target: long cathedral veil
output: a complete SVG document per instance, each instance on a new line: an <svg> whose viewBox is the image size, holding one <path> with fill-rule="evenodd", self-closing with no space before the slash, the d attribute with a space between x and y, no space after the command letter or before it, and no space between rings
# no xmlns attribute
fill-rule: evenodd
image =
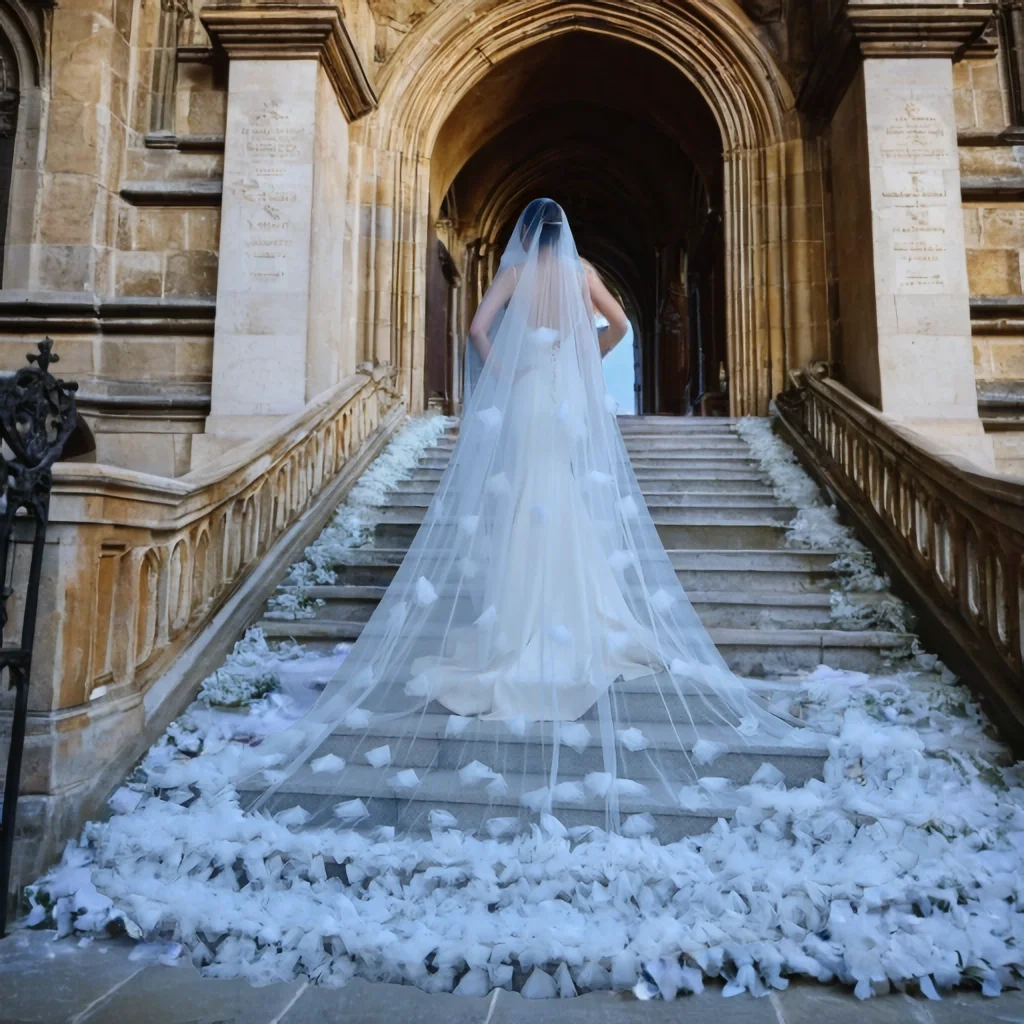
<svg viewBox="0 0 1024 1024"><path fill-rule="evenodd" d="M457 443L418 533L379 605L315 705L297 724L265 745L278 761L253 803L271 814L301 802L319 824L424 831L443 823L490 836L518 831L548 814L563 823L642 831L651 814L679 813L681 791L709 772L705 765L718 752L787 729L727 667L683 592L642 497L605 388L590 289L567 222L558 204L543 199L530 204L513 231L490 294L507 296L485 344L475 343L481 366L470 386Z"/></svg>

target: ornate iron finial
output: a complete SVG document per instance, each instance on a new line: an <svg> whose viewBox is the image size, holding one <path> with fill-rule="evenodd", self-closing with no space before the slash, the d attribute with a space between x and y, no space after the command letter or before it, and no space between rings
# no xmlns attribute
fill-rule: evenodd
<svg viewBox="0 0 1024 1024"><path fill-rule="evenodd" d="M26 356L30 365L19 370L0 390L0 436L14 454L8 469L14 472L7 478L31 471L46 471L58 458L77 421L74 393L79 385L55 378L49 371L49 366L60 360L53 350L53 340L48 338L38 343L38 352Z"/></svg>

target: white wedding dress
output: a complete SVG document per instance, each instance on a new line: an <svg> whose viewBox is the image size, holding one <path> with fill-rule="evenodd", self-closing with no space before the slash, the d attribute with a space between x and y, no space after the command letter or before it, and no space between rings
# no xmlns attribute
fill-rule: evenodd
<svg viewBox="0 0 1024 1024"><path fill-rule="evenodd" d="M481 638L478 626L452 636L454 651L450 656L420 658L413 668L425 690L457 715L573 721L581 717L617 678L634 679L668 667L659 658L655 636L633 617L605 553L613 523L595 521L585 497L585 484L574 471L574 446L586 433L586 399L575 357L575 339L565 343L555 328L539 327L528 332L507 415L520 427L506 439L509 494L491 497L488 510L495 518L493 545L498 554L483 587L484 608L494 608L493 622Z"/></svg>
<svg viewBox="0 0 1024 1024"><path fill-rule="evenodd" d="M366 802L430 790L436 771L446 787L461 787L483 823L490 801L506 801L524 786L523 807L554 814L562 801L604 800L608 828L618 828L618 798L623 786L653 803L676 806L680 782L695 781L689 754L703 736L746 738L763 729L776 733L787 728L729 670L685 596L644 502L605 389L589 286L562 210L548 199L530 203L513 232L494 283L480 307L491 312L488 346L467 349L465 408L458 441L424 520L386 593L320 699L294 728L265 744L267 753L285 761L256 805L261 805L335 734L366 730L355 757L349 751L324 792L324 815L353 793Z"/></svg>

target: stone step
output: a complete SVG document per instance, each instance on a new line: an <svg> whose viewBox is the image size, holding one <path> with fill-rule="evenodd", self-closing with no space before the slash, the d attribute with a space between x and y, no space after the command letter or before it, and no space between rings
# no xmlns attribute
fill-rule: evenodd
<svg viewBox="0 0 1024 1024"><path fill-rule="evenodd" d="M320 817L313 822L330 821L330 808L340 802L357 798L365 800L369 814L357 824L357 831L367 833L379 827L390 827L403 834L430 835L430 811L437 810L452 814L458 828L486 836L493 835L487 823L512 822L508 832L528 830L537 820L537 814L522 807L521 796L547 785L546 775L520 775L508 780L508 793L499 800L489 800L484 785L464 788L456 770L433 770L422 780L413 797L406 793L397 796L378 768L357 766L345 771L345 793L337 793L326 779L326 773L316 774L301 769L266 802L263 809L272 814L298 806ZM720 818L732 819L739 799L733 794L713 794L705 805L691 811L667 808L667 793L663 800L629 796L620 797L620 811L622 818L639 813L650 813L655 825L654 835L663 845L706 833ZM589 798L580 803L553 802L551 810L566 829L584 827L607 829L609 824L603 799ZM243 787L240 791L243 802L248 794Z"/></svg>
<svg viewBox="0 0 1024 1024"><path fill-rule="evenodd" d="M543 775L550 767L553 734L550 722L528 725L524 736L513 735L504 722L474 720L458 738L446 738L449 712L421 714L384 722L359 731L336 730L317 750L317 757L330 754L343 758L349 765L362 767L367 752L387 744L393 762L385 771L389 779L399 770L409 769L455 770L477 760L508 779L526 774ZM634 727L647 739L648 749L633 752L623 747L618 752L618 776L645 783L659 778L659 768L681 784L695 784L699 778L711 774L747 781L766 760L784 774L789 785L800 785L820 775L828 750L823 738L808 746L755 736L746 742L729 726L706 724L695 727L684 720L666 721L664 709L659 721L617 718L621 728ZM606 771L599 724L593 719L585 720L592 740L581 752L562 743L558 759L560 779L582 779L587 773ZM700 738L728 746L709 767L696 764L691 754ZM496 760L500 743L501 761Z"/></svg>
<svg viewBox="0 0 1024 1024"><path fill-rule="evenodd" d="M774 492L769 482L763 476L743 473L734 479L735 473L721 479L705 476L684 478L662 475L638 477L641 490L646 496L657 494L692 494L712 498L720 494L740 496L746 494L762 497L774 497ZM433 495L443 474L431 470L431 475L421 474L419 479L411 477L396 483L388 503L392 503L391 497L412 493Z"/></svg>
<svg viewBox="0 0 1024 1024"><path fill-rule="evenodd" d="M636 477L642 491L654 482L667 481L677 481L684 485L708 481L749 481L767 485L768 479L760 469L749 468L725 469L699 467L680 469L644 469L636 472ZM406 482L426 482L435 486L441 480L444 470L443 466L432 468L420 466L409 473Z"/></svg>
<svg viewBox="0 0 1024 1024"><path fill-rule="evenodd" d="M775 678L827 664L833 668L878 673L888 668L888 659L907 648L911 638L904 634L885 631L846 631L835 629L789 629L723 628L715 627L707 631L733 673L750 678ZM364 621L335 621L314 619L291 620L264 619L257 624L269 639L290 639L304 644L311 650L329 651L338 643L354 641L364 629Z"/></svg>
<svg viewBox="0 0 1024 1024"><path fill-rule="evenodd" d="M738 499L686 504L673 502L669 504L648 503L648 509L656 525L714 525L720 522L785 525L793 519L797 512L795 507L778 504L768 505L749 501L746 497ZM411 526L415 532L424 519L426 506L406 506L395 508L385 508L377 514L376 526ZM445 519L439 516L435 520L435 529L458 529L458 518Z"/></svg>
<svg viewBox="0 0 1024 1024"><path fill-rule="evenodd" d="M685 590L764 591L806 592L823 593L837 584L831 565L839 553L834 551L803 551L783 548L774 550L671 550L667 553L679 579ZM387 586L406 552L395 548L348 549L343 560L334 566L339 583Z"/></svg>
<svg viewBox="0 0 1024 1024"><path fill-rule="evenodd" d="M739 628L828 628L831 623L831 601L829 592L719 591L704 591L692 589L686 594L705 627L717 626ZM308 587L304 592L308 598L324 602L324 607L317 609L316 618L322 620L367 621L387 589L387 585L341 585ZM873 594L851 595L851 599L863 604L874 604L885 595ZM447 584L436 588L441 597L454 597L458 591L455 584Z"/></svg>
<svg viewBox="0 0 1024 1024"><path fill-rule="evenodd" d="M727 491L648 491L643 494L649 509L655 506L666 508L780 508L780 503L771 490L766 487L759 492L747 490ZM393 491L389 494L387 504L389 508L412 508L426 509L436 493L436 489Z"/></svg>
<svg viewBox="0 0 1024 1024"><path fill-rule="evenodd" d="M785 547L788 518L772 518L767 509L761 514L751 513L742 517L728 515L726 510L719 516L701 515L688 516L676 514L671 517L661 517L654 522L661 542L665 547L705 549L734 548L780 548ZM419 521L398 522L396 513L394 518L380 522L374 528L375 543L388 547L409 547L419 527ZM457 544L456 525L447 529L451 534L451 541ZM444 534L440 531L434 536L438 543L442 543Z"/></svg>
<svg viewBox="0 0 1024 1024"><path fill-rule="evenodd" d="M739 420L735 418L723 417L683 417L668 415L662 416L640 415L619 415L617 419L621 432L652 430L683 433L696 430L708 430L735 431Z"/></svg>
<svg viewBox="0 0 1024 1024"><path fill-rule="evenodd" d="M676 434L632 434L624 435L624 444L630 453L641 453L648 450L661 451L709 451L742 452L749 458L749 446L738 435L719 433L687 433L684 438ZM454 449L458 439L454 436L440 436L434 444L425 449L427 455L447 453Z"/></svg>
<svg viewBox="0 0 1024 1024"><path fill-rule="evenodd" d="M705 453L695 450L690 452L659 456L633 455L631 461L636 475L642 475L647 470L667 470L683 474L692 470L711 470L717 473L724 470L739 469L760 472L760 463L749 455L749 450L733 454L727 453ZM418 465L422 469L443 470L447 468L449 461L448 453L423 456Z"/></svg>

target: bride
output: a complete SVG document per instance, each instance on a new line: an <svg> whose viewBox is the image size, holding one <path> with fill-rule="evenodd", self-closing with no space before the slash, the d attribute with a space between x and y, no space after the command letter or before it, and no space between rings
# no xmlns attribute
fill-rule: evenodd
<svg viewBox="0 0 1024 1024"><path fill-rule="evenodd" d="M626 333L624 312L592 269L580 260L563 210L552 200L538 199L524 209L470 329L464 414L456 447L420 529L389 588L335 677L295 731L302 739L260 803L323 750L343 749L328 796L354 798L334 807L356 807L350 817L375 819L373 800L454 807L481 820L511 805L523 823L532 811L560 815L569 808L604 807L606 828L618 828L621 799L628 796L638 808L677 807L679 785L694 781L709 753L785 727L728 669L688 601L647 511L604 387L600 357ZM610 322L599 343L595 314Z"/></svg>

